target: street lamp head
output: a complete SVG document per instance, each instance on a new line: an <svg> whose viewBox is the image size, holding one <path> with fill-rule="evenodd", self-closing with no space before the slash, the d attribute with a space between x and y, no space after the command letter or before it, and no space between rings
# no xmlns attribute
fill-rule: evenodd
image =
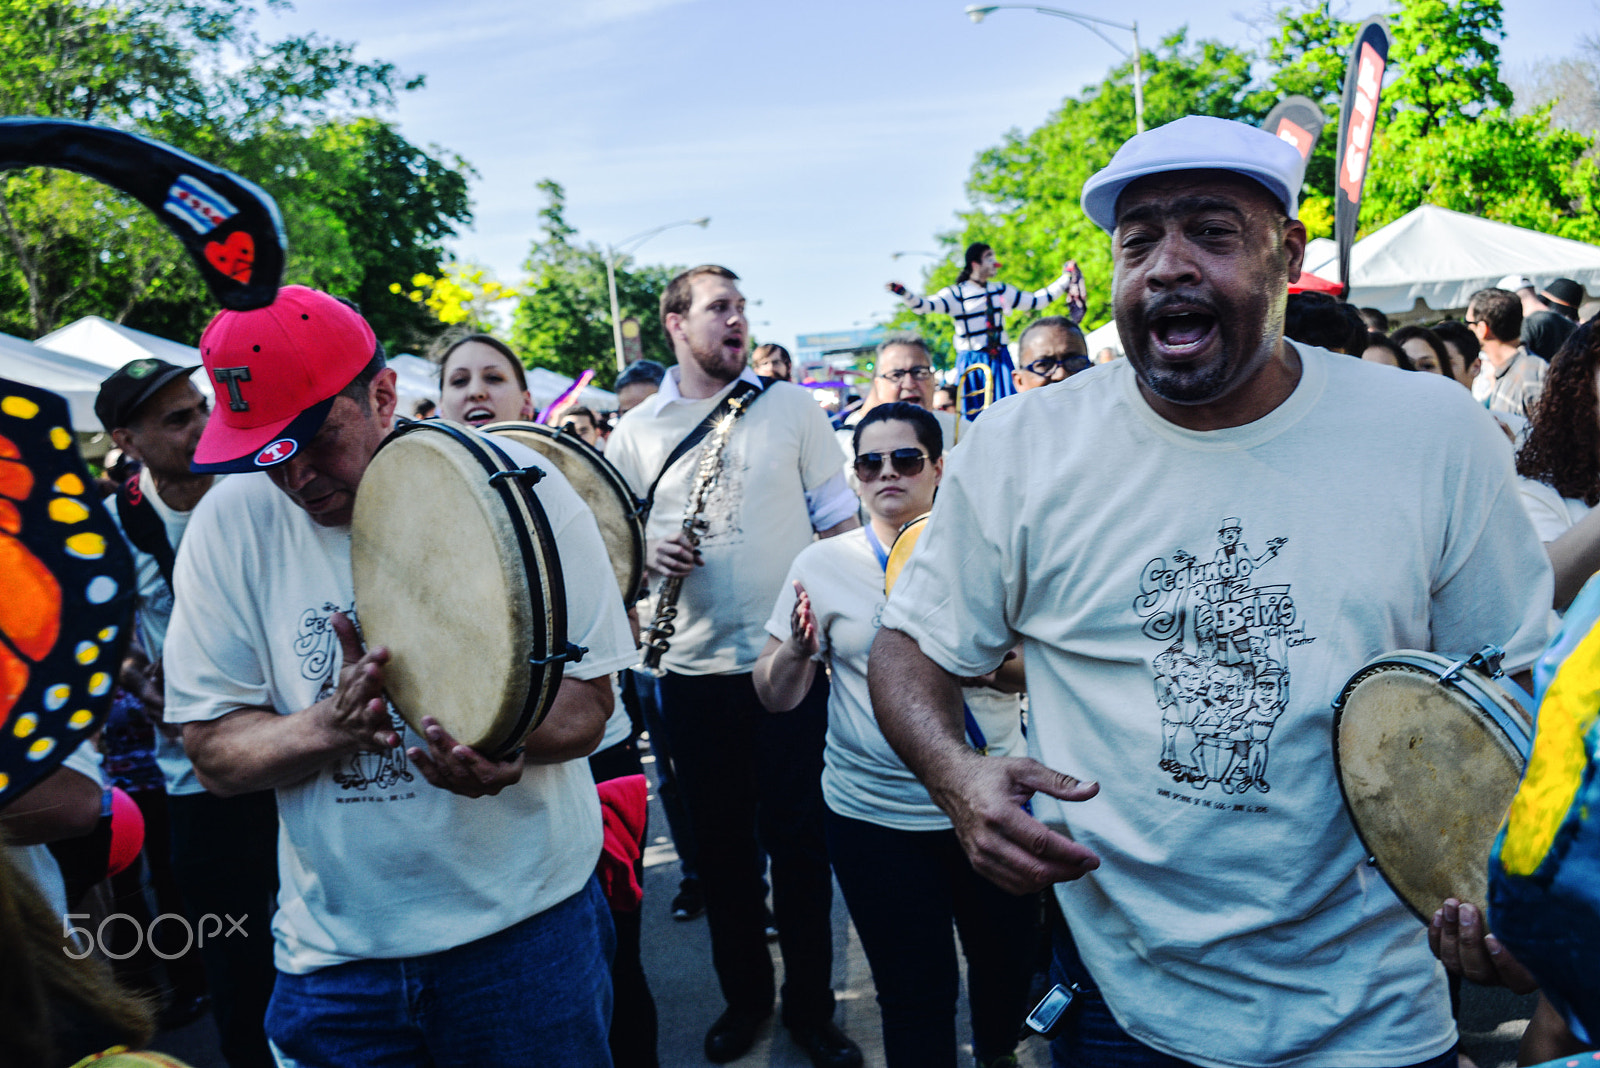
<svg viewBox="0 0 1600 1068"><path fill-rule="evenodd" d="M968 5L965 9L965 13L970 20L975 24L981 23L985 16L997 9L995 6Z"/></svg>
<svg viewBox="0 0 1600 1068"><path fill-rule="evenodd" d="M693 219L691 224L702 228L706 228L711 220L710 217L702 217L694 220Z"/></svg>

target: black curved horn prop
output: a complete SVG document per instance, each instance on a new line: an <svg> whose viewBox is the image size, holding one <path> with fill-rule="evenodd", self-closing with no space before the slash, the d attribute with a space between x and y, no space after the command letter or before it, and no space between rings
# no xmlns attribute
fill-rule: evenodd
<svg viewBox="0 0 1600 1068"><path fill-rule="evenodd" d="M71 170L92 177L137 199L160 218L183 243L220 305L231 310L247 310L272 304L280 283L287 250L282 221L272 197L254 184L174 148L142 136L89 123L57 119L4 118L0 120L0 170L39 166Z"/></svg>

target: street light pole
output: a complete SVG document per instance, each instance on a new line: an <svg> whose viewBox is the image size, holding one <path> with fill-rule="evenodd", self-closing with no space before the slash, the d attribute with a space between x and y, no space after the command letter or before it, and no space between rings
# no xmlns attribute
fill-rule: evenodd
<svg viewBox="0 0 1600 1068"><path fill-rule="evenodd" d="M682 226L698 226L704 229L710 222L710 217L679 221L662 225L629 237L614 246L606 246L606 266L616 366L619 372L626 367L620 322L621 316L616 281L616 268L626 257L651 238L667 230Z"/></svg>
<svg viewBox="0 0 1600 1068"><path fill-rule="evenodd" d="M965 14L975 23L981 23L985 16L999 9L1031 10L1037 13L1059 17L1076 22L1088 29L1126 57L1130 52L1101 32L1099 25L1130 32L1133 40L1134 94L1136 133L1144 133L1144 119L1141 54L1138 37L1137 23L1124 24L1101 18L1052 7L1021 4L1004 4L982 5L973 4L965 7Z"/></svg>

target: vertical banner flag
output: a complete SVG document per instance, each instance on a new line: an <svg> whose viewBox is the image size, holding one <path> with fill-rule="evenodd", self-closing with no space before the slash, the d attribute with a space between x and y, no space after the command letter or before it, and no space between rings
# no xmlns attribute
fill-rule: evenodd
<svg viewBox="0 0 1600 1068"><path fill-rule="evenodd" d="M1347 295L1350 287L1350 255L1358 225L1359 210L1378 113L1380 95L1390 42L1384 21L1381 16L1374 16L1361 25L1355 38L1348 67L1341 111L1335 173L1335 229L1341 282Z"/></svg>
<svg viewBox="0 0 1600 1068"><path fill-rule="evenodd" d="M1292 95L1282 99L1267 116L1262 128L1293 145L1300 153L1302 161L1302 180L1304 163L1308 161L1325 122L1325 117L1315 102L1303 95Z"/></svg>

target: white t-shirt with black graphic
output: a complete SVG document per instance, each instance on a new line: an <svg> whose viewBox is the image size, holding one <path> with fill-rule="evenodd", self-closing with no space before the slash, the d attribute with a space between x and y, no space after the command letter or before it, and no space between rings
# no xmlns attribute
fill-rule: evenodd
<svg viewBox="0 0 1600 1068"><path fill-rule="evenodd" d="M1291 397L1256 423L1207 433L1186 431L1159 417L1142 398L1127 360L1094 368L1052 388L1026 393L987 413L950 463L926 530L884 611L883 625L908 633L934 661L963 676L990 670L1021 639L1031 702L1029 751L1047 765L1101 785L1097 798L1073 805L1035 798L1042 815L1059 808L1074 838L1101 856L1100 869L1056 891L1084 958L1120 1024L1140 1041L1199 1065L1306 1067L1412 1064L1443 1053L1455 1038L1443 973L1426 949L1425 931L1366 860L1339 793L1331 751L1332 701L1365 660L1402 647L1466 653L1492 642L1506 647L1508 671L1530 664L1542 648L1552 583L1548 560L1519 502L1516 478L1497 427L1449 380L1383 368L1298 344L1304 371ZM1021 453L1052 457L1049 471L1014 464Z"/></svg>
<svg viewBox="0 0 1600 1068"><path fill-rule="evenodd" d="M297 975L349 960L423 955L485 937L557 904L581 889L594 870L601 843L601 822L594 785L585 760L526 767L519 782L493 797L470 799L433 787L410 765L405 748L427 744L394 716L402 746L387 753L365 753L331 762L304 782L278 788L280 890L274 925L277 968ZM333 693L342 657L331 615L353 609L349 527L319 527L263 475L231 477L201 500L183 540L176 571L176 606L167 636L167 721L177 723L214 720L240 708L268 708L287 715ZM592 514L558 471L525 447L497 438L514 460L546 471L535 490L555 536L566 587L568 638L589 652L565 673L577 679L596 678L629 665L637 657L609 560Z"/></svg>
<svg viewBox="0 0 1600 1068"><path fill-rule="evenodd" d="M794 560L765 629L781 641L791 636L790 616L797 598L791 582L798 580L808 592L817 622L820 650L817 660L830 666L829 715L822 786L826 805L840 815L900 830L921 831L949 829L951 822L885 740L873 712L867 685L868 654L878 631L884 602L884 572L862 528L811 544ZM1021 697L981 687L965 688L964 695L992 756L1022 751Z"/></svg>

